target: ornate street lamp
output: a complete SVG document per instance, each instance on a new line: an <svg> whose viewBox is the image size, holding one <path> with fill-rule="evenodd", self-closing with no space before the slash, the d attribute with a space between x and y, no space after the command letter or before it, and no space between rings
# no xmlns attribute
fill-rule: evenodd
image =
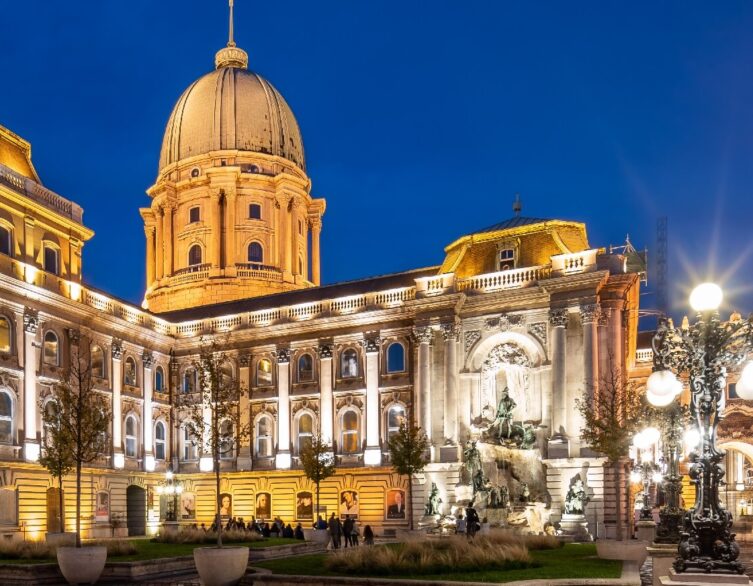
<svg viewBox="0 0 753 586"><path fill-rule="evenodd" d="M690 411L692 420L691 428L699 434L698 446L689 454L690 465L689 476L696 489L695 505L685 514L678 554L673 566L678 573L694 569L707 572L731 572L742 574L745 567L738 561L739 547L731 530L732 516L723 506L719 498L719 487L726 472L720 463L725 454L716 447L716 430L725 402L727 368L740 364L753 349L753 317L743 320L738 317L722 324L718 311L723 295L719 286L705 282L692 291L690 302L697 315L695 322L676 329L668 318L661 318L652 344L654 352L654 370L647 382L648 400L657 405L667 405L674 400L680 386L677 375L687 375L691 392ZM741 377L744 398L753 397L753 368L748 364Z"/></svg>
<svg viewBox="0 0 753 586"><path fill-rule="evenodd" d="M171 464L165 474L165 480L157 486L157 494L168 496L167 505L167 511L165 517L165 522L176 522L178 509L177 502L178 496L182 493L183 489L182 483L174 477Z"/></svg>
<svg viewBox="0 0 753 586"><path fill-rule="evenodd" d="M662 482L662 475L654 457L654 448L657 444L660 434L656 428L650 427L637 434L634 438L633 443L636 448L637 452L630 478L633 483L641 483L643 487L642 496L641 521L653 519L650 495L650 488L652 483L657 486Z"/></svg>

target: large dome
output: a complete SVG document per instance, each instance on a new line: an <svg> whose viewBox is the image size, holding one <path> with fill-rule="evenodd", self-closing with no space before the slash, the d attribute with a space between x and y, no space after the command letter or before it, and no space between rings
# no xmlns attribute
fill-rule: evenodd
<svg viewBox="0 0 753 586"><path fill-rule="evenodd" d="M217 69L205 75L188 87L178 100L169 118L163 139L159 165L160 172L167 166L183 159L219 150L235 150L256 152L283 157L305 170L303 142L298 125L292 111L282 96L266 79L247 69L247 54L234 46L219 51L216 60Z"/></svg>

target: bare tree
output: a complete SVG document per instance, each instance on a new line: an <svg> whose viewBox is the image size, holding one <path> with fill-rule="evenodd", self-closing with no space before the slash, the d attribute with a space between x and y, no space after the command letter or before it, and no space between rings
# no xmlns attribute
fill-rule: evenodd
<svg viewBox="0 0 753 586"><path fill-rule="evenodd" d="M234 454L243 441L251 436L251 425L241 417L240 400L247 392L233 369L228 355L221 349L221 345L215 340L208 342L202 339L200 343L199 356L193 363L197 378L197 387L194 392L178 395L178 405L186 429L200 450L201 454L211 456L216 486L216 513L215 517L218 530L217 546L222 547L221 497L220 488L222 458Z"/></svg>
<svg viewBox="0 0 753 586"><path fill-rule="evenodd" d="M81 548L81 479L83 466L94 462L105 454L108 445L111 414L109 397L95 388L91 357L91 340L75 332L71 337L72 341L69 365L65 370L61 381L54 388L55 413L44 416L51 424L46 433L47 440L46 447L55 444L48 456L55 469L54 474L59 474L70 461L76 472L76 546Z"/></svg>
<svg viewBox="0 0 753 586"><path fill-rule="evenodd" d="M414 527L413 519L412 492L413 477L423 471L428 461L426 454L429 444L426 434L407 417L401 424L400 429L389 438L388 445L392 466L398 474L408 476L408 498L409 524L411 531Z"/></svg>
<svg viewBox="0 0 753 586"><path fill-rule="evenodd" d="M319 432L313 435L309 444L304 447L300 454L300 458L304 473L308 479L315 483L316 487L316 507L317 515L319 512L320 490L320 483L336 473L336 469L334 456L331 444L322 439Z"/></svg>
<svg viewBox="0 0 753 586"><path fill-rule="evenodd" d="M43 428L42 449L39 460L40 465L47 469L58 482L59 492L59 507L58 511L59 517L59 532L65 533L63 477L70 472L75 465L74 457L71 447L71 443L65 435L65 431L62 425L60 408L57 400L54 398L46 402L41 398L39 402L39 408L42 415Z"/></svg>

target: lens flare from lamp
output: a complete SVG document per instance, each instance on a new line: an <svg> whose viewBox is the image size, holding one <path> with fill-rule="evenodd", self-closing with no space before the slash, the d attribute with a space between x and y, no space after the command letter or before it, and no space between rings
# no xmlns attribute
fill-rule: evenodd
<svg viewBox="0 0 753 586"><path fill-rule="evenodd" d="M736 385L736 392L739 398L746 400L750 400L753 399L753 361L749 361L744 367Z"/></svg>
<svg viewBox="0 0 753 586"><path fill-rule="evenodd" d="M630 481L633 483L637 483L641 482L641 475L639 471L635 470L632 470L630 474Z"/></svg>
<svg viewBox="0 0 753 586"><path fill-rule="evenodd" d="M693 428L689 428L684 434L683 439L685 444L688 449L695 449L699 445L701 438L700 434L697 429Z"/></svg>
<svg viewBox="0 0 753 586"><path fill-rule="evenodd" d="M670 370L657 370L650 375L647 380L647 391L657 397L672 396L676 393L678 379Z"/></svg>
<svg viewBox="0 0 753 586"><path fill-rule="evenodd" d="M643 438L647 443L646 447L656 444L659 440L661 436L660 432L657 428L653 427L648 427L642 431Z"/></svg>
<svg viewBox="0 0 753 586"><path fill-rule="evenodd" d="M659 407L665 407L672 403L675 398L674 394L665 395L661 396L653 393L649 390L647 390L646 395L647 399L652 406Z"/></svg>
<svg viewBox="0 0 753 586"><path fill-rule="evenodd" d="M707 282L696 286L691 293L690 298L690 304L693 309L699 312L710 311L718 309L723 299L723 293L721 288L714 283Z"/></svg>
<svg viewBox="0 0 753 586"><path fill-rule="evenodd" d="M656 484L658 484L662 482L663 477L661 473L657 472L655 472L652 476L652 481Z"/></svg>

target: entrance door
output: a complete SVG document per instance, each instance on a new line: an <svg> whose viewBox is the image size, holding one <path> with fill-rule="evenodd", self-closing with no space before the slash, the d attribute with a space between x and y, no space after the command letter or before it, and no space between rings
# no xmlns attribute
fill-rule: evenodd
<svg viewBox="0 0 753 586"><path fill-rule="evenodd" d="M146 490L136 485L132 485L127 488L127 524L129 536L141 536L146 534Z"/></svg>
<svg viewBox="0 0 753 586"><path fill-rule="evenodd" d="M49 488L46 493L46 505L47 531L51 533L56 533L61 532L60 488Z"/></svg>

